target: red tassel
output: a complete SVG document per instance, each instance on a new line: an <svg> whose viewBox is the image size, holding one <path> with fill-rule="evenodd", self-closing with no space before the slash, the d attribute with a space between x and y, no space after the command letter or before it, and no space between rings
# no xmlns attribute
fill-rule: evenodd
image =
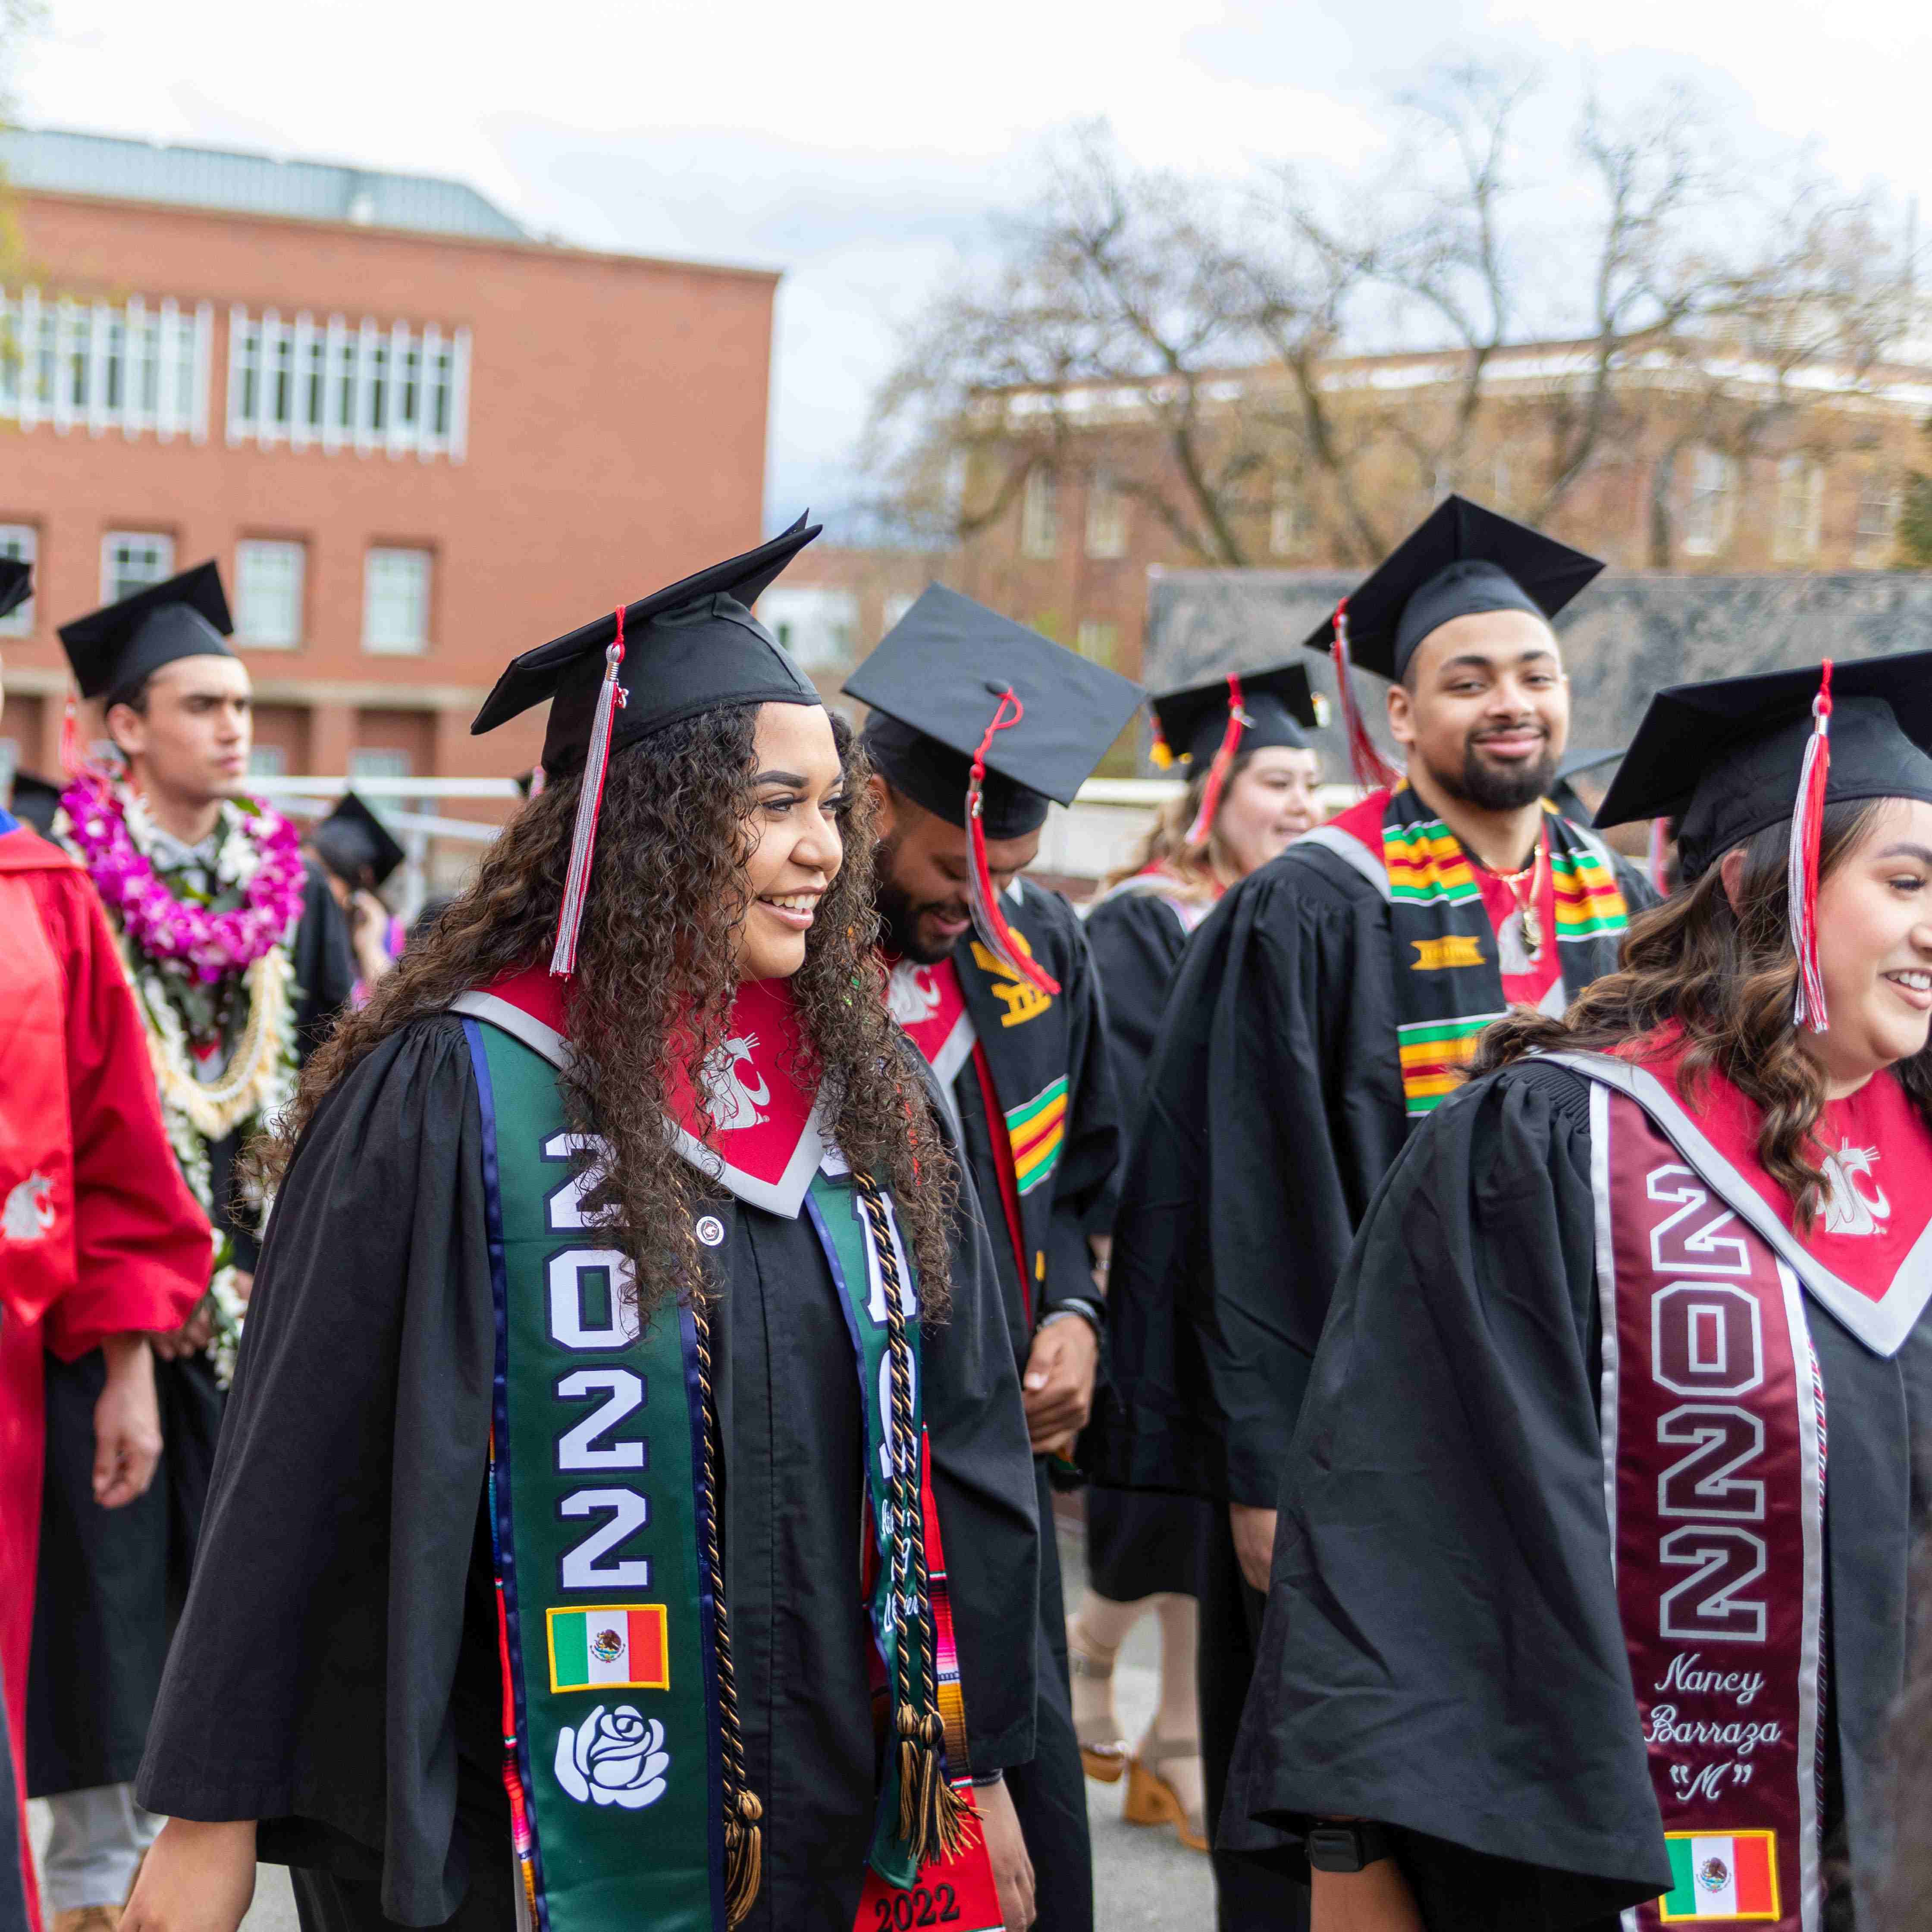
<svg viewBox="0 0 1932 1932"><path fill-rule="evenodd" d="M986 752L995 734L1022 722L1024 707L1010 687L1002 695L974 755L968 792L967 826L970 851L969 896L974 923L986 946L1010 972L1049 995L1058 995L1060 984L1024 952L1004 920L991 878L982 825L982 794Z"/></svg>
<svg viewBox="0 0 1932 1932"><path fill-rule="evenodd" d="M81 748L77 724L76 697L71 688L67 694L60 738L59 757L64 776L70 782L80 776L86 763Z"/></svg>
<svg viewBox="0 0 1932 1932"><path fill-rule="evenodd" d="M1223 739L1210 766L1198 812L1186 835L1185 843L1191 848L1204 844L1210 836L1228 776L1235 761L1248 720L1242 707L1243 695L1239 675L1230 673L1226 679L1229 692L1229 716Z"/></svg>
<svg viewBox="0 0 1932 1932"><path fill-rule="evenodd" d="M1394 789L1402 776L1391 766L1370 736L1359 708L1353 684L1348 636L1346 597L1338 603L1334 620L1331 654L1342 710L1352 770L1357 783L1367 790Z"/></svg>
<svg viewBox="0 0 1932 1932"><path fill-rule="evenodd" d="M1832 662L1828 658L1822 665L1820 689L1812 708L1815 728L1805 749L1792 823L1787 869L1790 934L1799 972L1793 1015L1796 1024L1815 1033L1823 1033L1828 1022L1817 952L1818 866L1823 809L1828 776Z"/></svg>
<svg viewBox="0 0 1932 1932"><path fill-rule="evenodd" d="M628 701L618 674L625 655L622 607L616 610L616 638L606 652L606 674L598 695L574 826L572 850L550 970L552 976L568 977L574 973L578 937L586 903L602 797L608 770L616 710Z"/></svg>

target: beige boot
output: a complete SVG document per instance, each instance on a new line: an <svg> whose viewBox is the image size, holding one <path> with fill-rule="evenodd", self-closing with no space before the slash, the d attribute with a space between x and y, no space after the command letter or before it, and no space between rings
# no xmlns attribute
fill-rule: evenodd
<svg viewBox="0 0 1932 1932"><path fill-rule="evenodd" d="M52 1922L52 1932L118 1932L124 1908L119 1905L94 1904L64 1910L55 1913Z"/></svg>

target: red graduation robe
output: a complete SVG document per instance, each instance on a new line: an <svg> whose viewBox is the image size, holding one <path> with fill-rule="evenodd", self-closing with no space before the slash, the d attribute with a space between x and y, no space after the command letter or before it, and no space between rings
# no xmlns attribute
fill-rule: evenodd
<svg viewBox="0 0 1932 1932"><path fill-rule="evenodd" d="M208 1222L184 1184L166 1138L142 1030L102 909L83 872L68 855L0 811L0 1084L8 1099L0 1113L0 1571L10 1582L0 1598L0 1666L16 1789L23 1790L22 1737L42 1486L44 1346L73 1360L116 1333L172 1329L184 1320L206 1288L212 1249Z"/></svg>

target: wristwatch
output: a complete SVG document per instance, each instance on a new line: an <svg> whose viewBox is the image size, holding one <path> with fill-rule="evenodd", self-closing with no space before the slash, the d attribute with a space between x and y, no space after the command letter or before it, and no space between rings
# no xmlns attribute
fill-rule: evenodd
<svg viewBox="0 0 1932 1932"><path fill-rule="evenodd" d="M1371 1822L1330 1823L1316 1825L1307 1832L1305 1842L1307 1859L1312 1869L1339 1874L1359 1873L1369 1865L1394 1856L1394 1846L1389 1833L1381 1826Z"/></svg>

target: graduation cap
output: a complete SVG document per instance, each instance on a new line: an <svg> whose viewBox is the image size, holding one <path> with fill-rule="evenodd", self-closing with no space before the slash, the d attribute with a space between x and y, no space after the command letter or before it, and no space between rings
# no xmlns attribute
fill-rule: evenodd
<svg viewBox="0 0 1932 1932"><path fill-rule="evenodd" d="M354 888L382 887L405 859L405 851L374 812L353 791L345 794L333 810L313 827L310 841L329 869Z"/></svg>
<svg viewBox="0 0 1932 1932"><path fill-rule="evenodd" d="M1022 836L1045 822L1049 800L1067 805L1132 716L1143 695L1139 686L950 589L932 584L844 683L845 693L872 707L863 735L868 752L893 788L934 814L964 824L970 846L970 898L981 939L1008 969L1045 991L1058 994L1060 987L1014 943L996 902L986 859L985 840Z"/></svg>
<svg viewBox="0 0 1932 1932"><path fill-rule="evenodd" d="M106 698L110 705L133 694L148 676L170 662L193 656L233 656L225 641L233 627L218 565L212 560L60 627L58 633L83 698Z"/></svg>
<svg viewBox="0 0 1932 1932"><path fill-rule="evenodd" d="M518 657L505 670L471 724L472 735L485 733L548 698L552 701L541 764L549 776L585 767L551 973L566 976L574 970L576 937L587 886L604 773L610 754L668 726L723 706L774 702L821 705L817 689L752 614L751 607L796 554L820 532L802 516L778 538L632 603Z"/></svg>
<svg viewBox="0 0 1932 1932"><path fill-rule="evenodd" d="M1451 494L1305 640L1306 647L1333 655L1347 726L1352 762L1359 782L1375 786L1391 783L1396 775L1367 734L1353 693L1349 667L1360 666L1391 681L1400 679L1418 646L1434 631L1459 616L1513 610L1551 620L1604 568L1603 562L1468 500Z"/></svg>
<svg viewBox="0 0 1932 1932"><path fill-rule="evenodd" d="M1791 821L1791 938L1801 971L1796 1020L1818 1032L1827 1023L1815 947L1817 862L1822 810L1826 804L1889 798L1932 798L1932 650L1666 688L1654 697L1595 819L1600 829L1644 818L1677 818L1681 874L1692 882L1739 843L1786 819Z"/></svg>
<svg viewBox="0 0 1932 1932"><path fill-rule="evenodd" d="M1159 695L1151 699L1154 762L1165 769L1177 761L1209 776L1197 814L1186 836L1190 846L1204 842L1212 827L1229 772L1241 754L1274 747L1309 749L1309 733L1322 722L1306 669L1298 662L1249 674L1230 673L1221 679Z"/></svg>
<svg viewBox="0 0 1932 1932"><path fill-rule="evenodd" d="M0 556L0 618L10 614L26 601L32 592L32 565L25 560Z"/></svg>

